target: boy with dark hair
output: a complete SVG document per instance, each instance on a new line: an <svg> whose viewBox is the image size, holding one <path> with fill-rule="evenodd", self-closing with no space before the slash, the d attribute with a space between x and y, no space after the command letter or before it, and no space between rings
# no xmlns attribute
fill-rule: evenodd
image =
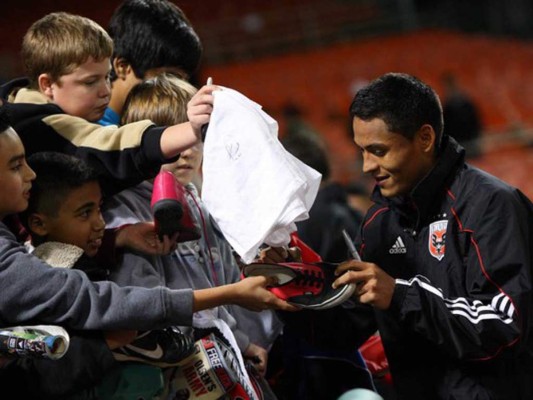
<svg viewBox="0 0 533 400"><path fill-rule="evenodd" d="M109 106L99 124L104 125L119 125L123 107L127 96L133 86L145 79L153 77L160 73L171 73L185 80L190 79L197 70L202 56L202 45L190 22L180 8L170 1L164 0L125 0L115 11L110 21L108 30L114 45L111 76L112 94Z"/></svg>
<svg viewBox="0 0 533 400"><path fill-rule="evenodd" d="M157 127L150 121L143 121L120 128L111 126L105 127L90 123L101 118L110 100L110 60L112 53L112 41L108 34L95 22L80 16L59 12L49 14L34 23L24 37L22 48L23 63L30 80L17 80L7 83L0 92L0 96L10 101L3 106L9 114L11 123L22 139L28 154L43 151L59 151L84 159L98 171L105 194L115 193L148 178L154 177L162 164L174 160L178 153L201 140L200 126L208 122L212 104L211 87L202 88L191 102L189 109L189 122L168 127Z"/></svg>
<svg viewBox="0 0 533 400"><path fill-rule="evenodd" d="M32 155L27 162L37 175L33 183L28 208L21 215L21 220L31 236L31 245L35 247L33 254L54 267L79 269L85 272L93 282L107 279L112 270L97 264L95 257L102 243L105 223L100 212L102 197L96 172L78 158L55 152L42 152ZM110 358L120 361L136 361L162 367L174 365L183 358L192 347L192 338L187 341L183 335L171 329L145 332L137 338L137 331L71 332L71 348L60 362L45 360L25 360L19 363L26 370L35 371L35 386L40 394L60 395L79 391L85 387L90 387L106 376L107 370L113 365ZM128 351L130 345L147 350L132 356ZM163 354L157 356L151 350L159 345ZM145 369L145 373L158 374L158 369ZM95 353L87 356L87 351Z"/></svg>
<svg viewBox="0 0 533 400"><path fill-rule="evenodd" d="M105 223L100 213L101 192L96 172L80 159L57 152L41 152L28 157L28 164L37 175L32 184L31 196L27 208L21 215L21 221L27 228L31 236L31 244L37 252L39 247L45 243L55 242L75 246L88 258L94 257L100 245ZM107 272L100 276L96 275L94 280L102 280L106 278Z"/></svg>

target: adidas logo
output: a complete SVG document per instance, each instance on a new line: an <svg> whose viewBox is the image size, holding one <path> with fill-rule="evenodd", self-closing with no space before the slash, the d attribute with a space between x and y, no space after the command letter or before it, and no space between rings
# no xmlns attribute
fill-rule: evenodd
<svg viewBox="0 0 533 400"><path fill-rule="evenodd" d="M389 251L390 254L405 254L407 251L403 241L401 237L399 235L398 237L396 240L396 241Z"/></svg>

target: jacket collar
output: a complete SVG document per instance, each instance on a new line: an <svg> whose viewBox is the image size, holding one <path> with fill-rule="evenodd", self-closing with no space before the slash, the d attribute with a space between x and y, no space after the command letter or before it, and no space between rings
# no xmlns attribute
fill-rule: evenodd
<svg viewBox="0 0 533 400"><path fill-rule="evenodd" d="M6 82L0 86L0 98L5 101L13 102L15 96L20 89L28 87L30 83L29 79L25 77L19 77Z"/></svg>
<svg viewBox="0 0 533 400"><path fill-rule="evenodd" d="M458 170L464 163L464 158L465 150L451 137L445 135L442 139L443 149L438 157L435 165L429 172L414 188L408 196L400 196L389 199L382 196L378 186L373 189L372 200L379 203L384 204L399 210L403 215L418 209L420 219L427 217L432 211L432 206L440 204L440 200L445 193L445 190L452 180Z"/></svg>
<svg viewBox="0 0 533 400"><path fill-rule="evenodd" d="M46 104L53 102L40 92L39 91L27 88L21 88L15 95L13 103L21 103L42 104Z"/></svg>
<svg viewBox="0 0 533 400"><path fill-rule="evenodd" d="M43 104L53 103L52 101L39 91L29 87L30 83L29 79L25 77L20 77L7 82L0 86L0 98L11 103L20 103Z"/></svg>

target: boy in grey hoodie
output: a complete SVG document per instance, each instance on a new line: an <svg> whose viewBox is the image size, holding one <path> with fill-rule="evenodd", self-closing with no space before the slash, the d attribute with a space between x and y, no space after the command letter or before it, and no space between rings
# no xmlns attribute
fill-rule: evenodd
<svg viewBox="0 0 533 400"><path fill-rule="evenodd" d="M201 234L201 239L179 243L175 252L167 256L148 257L126 251L121 266L112 273L110 278L121 285L135 285L151 287L155 285L164 285L174 289L215 287L240 280L240 270L228 243L200 199L197 187L191 182L200 180L199 173L202 157L202 145L198 144L181 153L180 159L173 163L161 167L173 173L179 182L185 186L187 207L190 211L194 223ZM126 101L122 123L128 123L149 118L158 124L173 124L187 121L186 104L194 96L196 89L188 83L173 76L163 74L140 84L133 88ZM245 357L256 361L256 368L263 374L266 370L268 350L281 330L282 324L273 312L251 313L237 306L228 305L198 314L198 318L220 318L230 326L241 351ZM104 217L109 227L152 220L152 214L150 204L153 186L150 181L146 181L135 187L123 191L105 203ZM132 264L139 273L130 273Z"/></svg>

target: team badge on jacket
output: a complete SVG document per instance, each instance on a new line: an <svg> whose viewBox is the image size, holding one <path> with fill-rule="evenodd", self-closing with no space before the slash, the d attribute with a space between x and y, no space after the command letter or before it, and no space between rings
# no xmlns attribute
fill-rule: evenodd
<svg viewBox="0 0 533 400"><path fill-rule="evenodd" d="M440 261L444 257L445 253L445 246L447 225L448 221L446 220L442 220L431 223L429 227L429 235L428 246L430 254L434 257Z"/></svg>

